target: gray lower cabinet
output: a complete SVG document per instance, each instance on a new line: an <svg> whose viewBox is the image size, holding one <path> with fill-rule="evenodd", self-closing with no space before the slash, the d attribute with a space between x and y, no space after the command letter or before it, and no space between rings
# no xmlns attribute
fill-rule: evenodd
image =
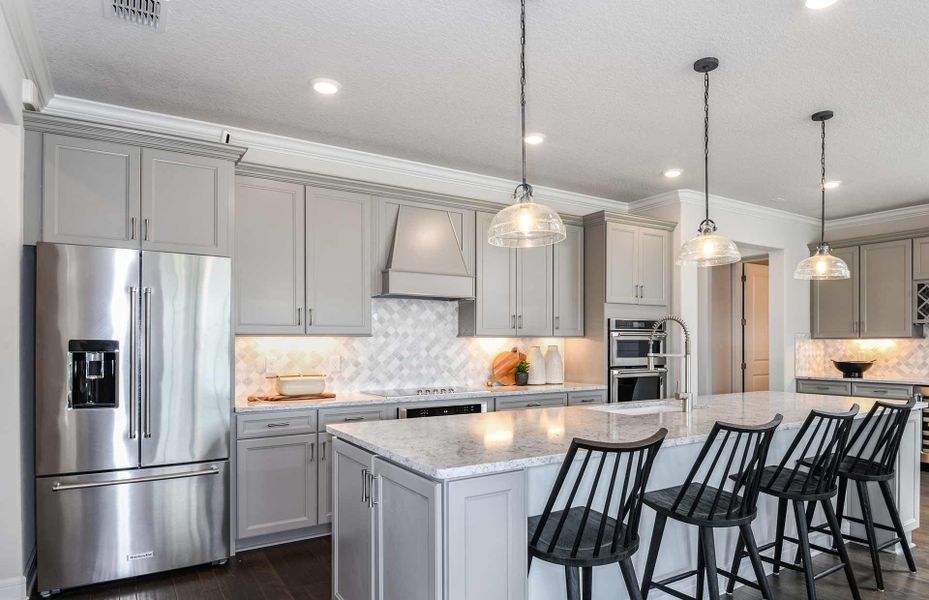
<svg viewBox="0 0 929 600"><path fill-rule="evenodd" d="M516 410L530 408L546 408L551 407L564 406L568 404L568 395L565 393L545 393L523 394L510 393L495 398L495 405L496 411Z"/></svg>
<svg viewBox="0 0 929 600"><path fill-rule="evenodd" d="M861 246L860 266L861 270L860 293L860 338L896 338L913 337L912 289L912 240L898 240Z"/></svg>
<svg viewBox="0 0 929 600"><path fill-rule="evenodd" d="M851 392L851 384L847 382L824 381L814 380L802 380L797 380L797 393L819 394L848 396Z"/></svg>
<svg viewBox="0 0 929 600"><path fill-rule="evenodd" d="M603 404L607 402L607 390L591 390L587 391L568 392L568 406L579 406L597 404Z"/></svg>
<svg viewBox="0 0 929 600"><path fill-rule="evenodd" d="M333 559L333 597L337 600L373 600L375 588L374 573L375 560L374 531L374 512L368 493L371 473L374 467L374 455L336 439L333 444L334 456L333 473L334 506L332 535Z"/></svg>
<svg viewBox="0 0 929 600"><path fill-rule="evenodd" d="M317 512L319 524L332 523L332 474L333 454L332 447L333 435L321 432L317 436L318 449L317 454L317 483L318 487L317 498Z"/></svg>
<svg viewBox="0 0 929 600"><path fill-rule="evenodd" d="M239 539L243 539L309 527L317 524L317 502L316 433L241 440L237 441L237 533Z"/></svg>
<svg viewBox="0 0 929 600"><path fill-rule="evenodd" d="M845 248L837 248L832 250L833 255L843 260L849 268L851 277L845 280L812 281L811 298L812 313L811 318L811 332L813 338L851 338L858 337L859 325L859 247L853 246Z"/></svg>
<svg viewBox="0 0 929 600"><path fill-rule="evenodd" d="M234 255L235 331L239 334L301 334L305 332L302 316L305 304L304 186L285 182L238 176L236 180Z"/></svg>
<svg viewBox="0 0 929 600"><path fill-rule="evenodd" d="M553 335L559 337L579 337L584 335L584 231L582 226L566 225L567 238L553 247L553 308L554 320Z"/></svg>
<svg viewBox="0 0 929 600"><path fill-rule="evenodd" d="M913 394L913 386L909 384L884 383L879 381L863 381L859 380L841 381L806 379L797 379L797 392L804 393L867 397L894 400L908 400Z"/></svg>
<svg viewBox="0 0 929 600"><path fill-rule="evenodd" d="M45 133L43 143L43 159L42 240L48 242L131 248L140 248L140 179L141 149L136 146Z"/></svg>

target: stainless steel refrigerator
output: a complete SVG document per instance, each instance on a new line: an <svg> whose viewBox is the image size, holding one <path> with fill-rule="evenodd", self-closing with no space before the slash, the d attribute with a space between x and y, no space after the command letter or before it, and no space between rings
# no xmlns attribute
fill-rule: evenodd
<svg viewBox="0 0 929 600"><path fill-rule="evenodd" d="M232 357L230 260L226 258L41 243L37 246L36 313L36 472L38 589L44 592L226 559L229 553L229 435Z"/></svg>

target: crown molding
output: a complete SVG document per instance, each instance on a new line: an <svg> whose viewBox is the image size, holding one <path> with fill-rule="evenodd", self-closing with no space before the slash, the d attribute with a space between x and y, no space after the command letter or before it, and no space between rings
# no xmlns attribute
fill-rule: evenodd
<svg viewBox="0 0 929 600"><path fill-rule="evenodd" d="M44 113L25 111L23 115L23 124L25 129L44 133L50 133L122 143L216 158L238 162L245 153L246 148L230 144L203 141L182 136L153 132L121 126L107 124Z"/></svg>
<svg viewBox="0 0 929 600"><path fill-rule="evenodd" d="M897 221L907 221L914 218L929 216L929 204L918 205L898 208L872 213L832 219L826 220L826 231L840 229L846 227L871 225L880 224Z"/></svg>
<svg viewBox="0 0 929 600"><path fill-rule="evenodd" d="M517 181L299 139L186 118L64 96L55 96L48 104L45 113L136 128L204 140L219 140L224 131L230 132L232 142L248 148L245 160L252 165L259 164L326 176L431 192L452 196L502 204L511 197ZM602 210L625 211L629 208L625 202L541 186L534 186L536 198L558 211L573 215L583 215Z"/></svg>
<svg viewBox="0 0 929 600"><path fill-rule="evenodd" d="M669 231L673 231L678 223L627 212L607 211L600 211L585 216L583 220L585 225L593 225L601 223L614 223L635 225L639 225Z"/></svg>
<svg viewBox="0 0 929 600"><path fill-rule="evenodd" d="M711 194L710 199L710 205L712 209L757 218L776 218L782 220L792 221L806 225L819 225L819 219L795 213ZM705 202L704 192L688 189L676 190L683 205L703 207ZM653 199L646 199L642 202L652 200ZM637 208L639 204L633 203Z"/></svg>
<svg viewBox="0 0 929 600"><path fill-rule="evenodd" d="M46 106L55 95L49 67L40 43L28 0L3 0L0 4L0 8L6 21L8 30L15 46L24 75L35 84L39 103L35 108L41 110Z"/></svg>

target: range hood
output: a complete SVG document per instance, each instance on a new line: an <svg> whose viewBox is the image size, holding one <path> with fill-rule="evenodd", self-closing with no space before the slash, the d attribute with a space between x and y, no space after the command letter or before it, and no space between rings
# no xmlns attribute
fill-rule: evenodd
<svg viewBox="0 0 929 600"><path fill-rule="evenodd" d="M407 205L400 205L392 245L386 268L382 274L382 297L420 297L451 300L474 298L474 278L469 274L460 246L460 241L447 211Z"/></svg>

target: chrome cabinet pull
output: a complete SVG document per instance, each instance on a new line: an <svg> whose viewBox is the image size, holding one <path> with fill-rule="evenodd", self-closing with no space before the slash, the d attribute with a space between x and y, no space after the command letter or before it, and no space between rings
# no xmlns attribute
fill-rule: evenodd
<svg viewBox="0 0 929 600"><path fill-rule="evenodd" d="M308 459L308 463L311 463L315 461L315 443L310 443L309 445L309 449L310 451Z"/></svg>
<svg viewBox="0 0 929 600"><path fill-rule="evenodd" d="M379 504L380 497L379 486L381 480L381 476L373 473L368 473L371 480L370 487L371 487L370 498L370 502L369 506L372 508Z"/></svg>
<svg viewBox="0 0 929 600"><path fill-rule="evenodd" d="M312 326L313 324L313 309L311 308L307 308L307 326Z"/></svg>
<svg viewBox="0 0 929 600"><path fill-rule="evenodd" d="M587 398L585 399L581 399L580 402L583 403L591 403L595 401L595 399L591 398Z"/></svg>
<svg viewBox="0 0 929 600"><path fill-rule="evenodd" d="M327 459L327 454L326 450L328 443L323 441L320 445L320 460L322 461L326 461Z"/></svg>
<svg viewBox="0 0 929 600"><path fill-rule="evenodd" d="M131 216L130 221L130 239L135 241L136 237L136 218Z"/></svg>
<svg viewBox="0 0 929 600"><path fill-rule="evenodd" d="M364 416L354 416L352 417L346 417L344 418L344 422L354 422L366 420Z"/></svg>
<svg viewBox="0 0 929 600"><path fill-rule="evenodd" d="M149 241L150 219L145 217L144 222L144 241Z"/></svg>
<svg viewBox="0 0 929 600"><path fill-rule="evenodd" d="M517 316L517 328L522 330L523 326L523 317L521 314Z"/></svg>
<svg viewBox="0 0 929 600"><path fill-rule="evenodd" d="M143 404L143 435L146 439L151 437L151 337L151 325L152 315L151 302L152 288L146 287L143 292L144 300L144 325L145 345L144 370L145 374Z"/></svg>
<svg viewBox="0 0 929 600"><path fill-rule="evenodd" d="M516 316L514 313L512 316L511 314L510 324L511 322L510 327L514 329L516 328Z"/></svg>
<svg viewBox="0 0 929 600"><path fill-rule="evenodd" d="M219 473L218 467L214 465L206 469L161 475L144 476L132 478L68 484L63 484L59 482L55 482L52 487L52 491L61 491L111 486L125 484L149 482L203 476L208 475L214 475Z"/></svg>
<svg viewBox="0 0 929 600"><path fill-rule="evenodd" d="M289 427L291 423L287 422L282 422L278 423L269 423L265 426L268 428L274 428Z"/></svg>
<svg viewBox="0 0 929 600"><path fill-rule="evenodd" d="M138 334L138 293L139 291L137 287L130 287L130 379L129 402L129 439L135 439L137 436L138 388L138 342L137 338Z"/></svg>
<svg viewBox="0 0 929 600"><path fill-rule="evenodd" d="M296 309L297 313L297 325L302 325L302 308L298 308Z"/></svg>
<svg viewBox="0 0 929 600"><path fill-rule="evenodd" d="M364 503L368 502L368 470L364 467L361 472L362 478L362 496L361 501Z"/></svg>
<svg viewBox="0 0 929 600"><path fill-rule="evenodd" d="M526 404L526 407L541 407L542 405L541 403L535 402L531 402Z"/></svg>
<svg viewBox="0 0 929 600"><path fill-rule="evenodd" d="M556 316L555 319L555 329L560 329L560 316Z"/></svg>

